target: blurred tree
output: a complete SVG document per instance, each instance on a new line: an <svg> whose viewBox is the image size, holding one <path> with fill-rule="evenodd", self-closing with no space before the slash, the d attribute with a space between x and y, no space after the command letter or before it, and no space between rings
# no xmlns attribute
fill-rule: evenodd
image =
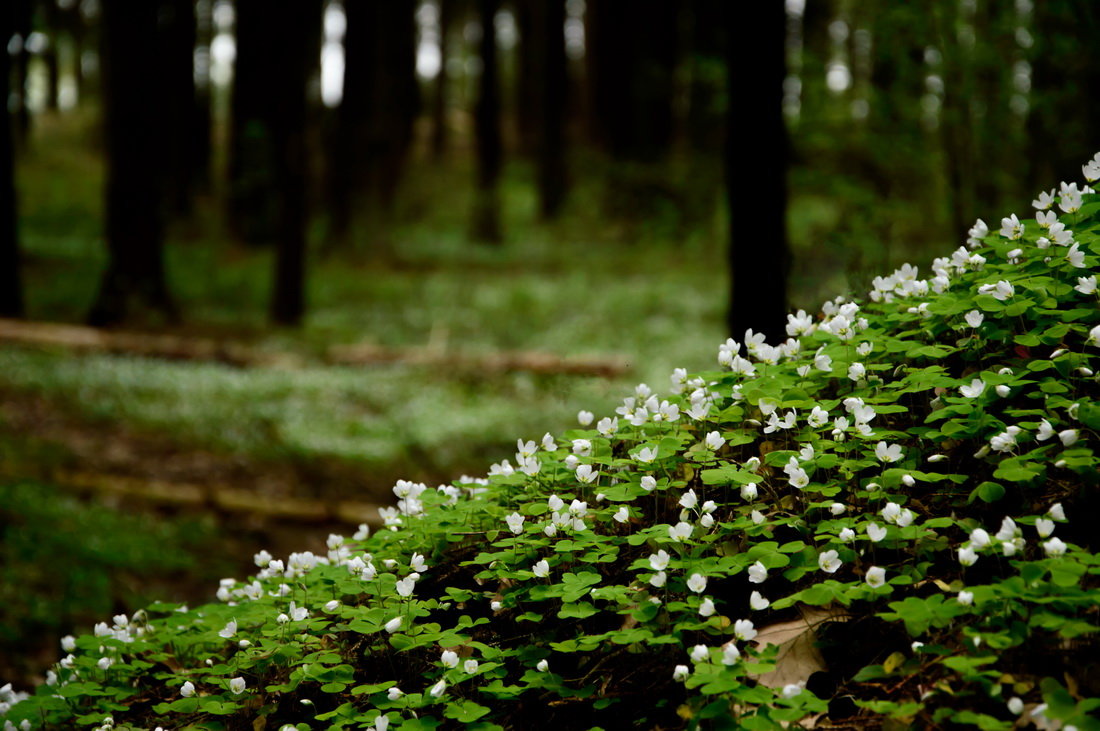
<svg viewBox="0 0 1100 731"><path fill-rule="evenodd" d="M307 84L317 59L323 8L323 0L297 0L274 6L264 3L267 31L279 53L269 59L268 73L279 81L276 92L268 101L267 115L264 121L270 132L271 146L266 150L273 172L268 192L277 210L275 273L271 310L272 320L281 325L298 325L305 313L306 217L306 184L309 177L306 150Z"/></svg>
<svg viewBox="0 0 1100 731"><path fill-rule="evenodd" d="M161 0L161 7L158 17L158 30L163 46L163 73L161 81L165 88L163 96L165 106L162 117L165 164L162 170L167 213L186 217L191 211L195 181L202 164L198 159L202 152L196 145L200 138L202 122L197 112L198 100L194 69L194 57L197 39L196 4L193 0Z"/></svg>
<svg viewBox="0 0 1100 731"><path fill-rule="evenodd" d="M726 77L723 11L721 4L712 0L689 0L686 6L685 57L687 111L683 127L688 156L685 177L682 212L685 222L693 226L706 225L721 199L722 181L722 159L713 153L722 147L725 131Z"/></svg>
<svg viewBox="0 0 1100 731"><path fill-rule="evenodd" d="M329 151L328 181L331 236L334 241L345 241L349 235L353 212L362 201L381 204L371 209L385 214L392 205L412 140L414 122L419 110L419 89L415 74L415 4L405 0L385 3L346 2L345 65L343 96L336 114L335 131Z"/></svg>
<svg viewBox="0 0 1100 731"><path fill-rule="evenodd" d="M165 86L159 72L164 48L158 33L159 3L142 0L104 0L102 6L101 54L106 142L106 237L108 261L88 317L90 325L110 325L151 313L174 321L178 315L166 284L163 257L162 188L158 167L163 161L165 137L162 130Z"/></svg>
<svg viewBox="0 0 1100 731"><path fill-rule="evenodd" d="M541 215L546 219L557 218L565 199L567 179L566 170L565 128L568 94L568 73L564 34L565 12L565 0L532 0L530 7L532 19L530 37L536 59L534 85L538 92L533 107L538 113L537 157Z"/></svg>
<svg viewBox="0 0 1100 731"><path fill-rule="evenodd" d="M728 332L739 340L749 327L772 342L784 341L787 309L787 277L790 259L787 235L787 174L789 143L782 110L783 86L786 75L786 17L784 3L776 2L726 4L728 101L725 158L726 185L730 225L729 261L731 272L731 293L727 318Z"/></svg>
<svg viewBox="0 0 1100 731"><path fill-rule="evenodd" d="M214 29L213 14L214 0L195 0L195 55L196 63L193 68L195 75L194 102L192 109L193 121L191 125L192 138L189 145L192 155L192 181L196 191L208 192L212 183L213 127L213 106L212 81L210 77L211 51Z"/></svg>
<svg viewBox="0 0 1100 731"><path fill-rule="evenodd" d="M1100 55L1100 5L1093 0L1043 0L1034 4L1033 26L1030 32L1033 43L1029 55L1032 70L1030 111L1027 127L1029 169L1026 176L1030 193L1049 187L1053 181L1081 181L1081 165L1100 149Z"/></svg>
<svg viewBox="0 0 1100 731"><path fill-rule="evenodd" d="M524 156L537 156L538 152L540 98L543 91L540 87L542 69L539 9L542 0L515 0L513 7L519 39L516 56L514 115L518 154Z"/></svg>
<svg viewBox="0 0 1100 731"><path fill-rule="evenodd" d="M18 36L19 42L15 45L14 72L14 84L9 102L9 108L13 112L15 137L19 147L25 145L29 137L31 122L27 100L30 53L28 41L32 28L33 7L32 0L10 0L8 7L13 17L14 36Z"/></svg>
<svg viewBox="0 0 1100 731"><path fill-rule="evenodd" d="M477 159L477 181L472 226L473 239L489 243L499 243L502 239L500 224L500 206L498 184L503 155L500 123L501 107L499 86L498 58L494 19L499 8L499 0L478 0L477 7L481 30L479 45L479 54L481 61L481 70L478 82L478 95L474 110Z"/></svg>
<svg viewBox="0 0 1100 731"><path fill-rule="evenodd" d="M674 75L678 59L678 29L681 4L680 0L590 0L586 7L589 73L596 138L617 161L658 162L667 152L673 136L673 107Z"/></svg>
<svg viewBox="0 0 1100 731"><path fill-rule="evenodd" d="M433 156L437 161L443 158L446 150L448 133L448 122L447 118L449 73L447 63L450 50L449 37L455 13L455 0L438 0L438 10L440 68L434 84L432 100L432 128L431 147Z"/></svg>
<svg viewBox="0 0 1100 731"><path fill-rule="evenodd" d="M54 112L58 109L60 77L60 65L59 48L63 27L62 16L56 0L38 0L39 10L39 24L46 39L45 46L40 55L46 68L45 103L45 108Z"/></svg>
<svg viewBox="0 0 1100 731"><path fill-rule="evenodd" d="M23 315L21 264L14 179L14 160L12 116L6 104L0 111L0 317L19 317ZM0 49L0 99L9 100L12 64L10 55L6 49ZM0 11L0 39L12 38L15 18L13 8L10 6Z"/></svg>

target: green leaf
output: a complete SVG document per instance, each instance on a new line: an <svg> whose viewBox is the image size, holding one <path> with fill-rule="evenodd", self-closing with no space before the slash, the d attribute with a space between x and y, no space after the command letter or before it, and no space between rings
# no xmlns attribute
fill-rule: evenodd
<svg viewBox="0 0 1100 731"><path fill-rule="evenodd" d="M458 701L453 701L449 703L446 710L443 715L447 718L455 720L461 723L470 723L481 718L490 712L490 708L478 704L469 700L462 700Z"/></svg>

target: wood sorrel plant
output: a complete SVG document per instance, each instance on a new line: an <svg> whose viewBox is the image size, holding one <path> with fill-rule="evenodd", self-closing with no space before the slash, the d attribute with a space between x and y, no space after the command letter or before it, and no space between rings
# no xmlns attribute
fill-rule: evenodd
<svg viewBox="0 0 1100 731"><path fill-rule="evenodd" d="M1035 200L1035 219L1005 218L998 232L976 223L965 246L933 262L928 278L909 265L876 280L867 301L831 300L819 315L791 314L786 343L770 344L751 332L720 345L717 371L676 371L665 395L642 385L611 415L580 414L580 429L519 443L515 463L494 464L488 476L437 488L399 481L380 533L330 538L328 555L293 554L284 561L260 552L255 577L222 583L216 603L192 609L160 603L63 642L64 657L32 696L0 691L5 728L362 728L687 727L773 729L815 719L848 726L981 727L1100 728L1100 674L1097 511L1100 337L1096 268L1100 247L1100 201L1090 188L1065 183ZM1100 156L1084 167L1090 181L1100 173Z"/></svg>

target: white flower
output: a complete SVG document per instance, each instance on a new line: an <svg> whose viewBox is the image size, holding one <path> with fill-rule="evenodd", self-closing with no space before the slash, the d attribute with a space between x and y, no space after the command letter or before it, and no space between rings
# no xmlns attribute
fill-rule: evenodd
<svg viewBox="0 0 1100 731"><path fill-rule="evenodd" d="M749 603L752 610L759 611L765 609L770 605L770 601L766 598L758 591L755 590L751 593Z"/></svg>
<svg viewBox="0 0 1100 731"><path fill-rule="evenodd" d="M873 588L879 588L885 584L885 569L881 567L873 566L867 570L865 577L866 583Z"/></svg>
<svg viewBox="0 0 1100 731"><path fill-rule="evenodd" d="M660 588L664 586L667 580L667 574L663 571L658 571L648 579L648 583L656 588Z"/></svg>
<svg viewBox="0 0 1100 731"><path fill-rule="evenodd" d="M991 539L987 531L981 528L976 528L971 532L969 537L971 546L976 550L980 550L991 544Z"/></svg>
<svg viewBox="0 0 1100 731"><path fill-rule="evenodd" d="M557 450L557 445L553 437L550 433L545 433L541 441L541 445L544 450L549 452Z"/></svg>
<svg viewBox="0 0 1100 731"><path fill-rule="evenodd" d="M1011 240L1017 240L1021 238L1024 232L1024 226L1019 220L1015 213L1010 216L1002 219L1002 227L1000 231L1000 235Z"/></svg>
<svg viewBox="0 0 1100 731"><path fill-rule="evenodd" d="M743 485L740 490L740 494L743 499L751 501L756 499L758 495L758 488L756 483L748 483L750 484Z"/></svg>
<svg viewBox="0 0 1100 731"><path fill-rule="evenodd" d="M539 672L548 672L548 659L542 659L537 663L536 668Z"/></svg>
<svg viewBox="0 0 1100 731"><path fill-rule="evenodd" d="M644 489L648 491L652 491L656 486L656 479L650 475L646 475L640 478L640 486Z"/></svg>
<svg viewBox="0 0 1100 731"><path fill-rule="evenodd" d="M1085 342L1085 344L1095 347L1100 347L1100 325L1096 325L1090 330Z"/></svg>
<svg viewBox="0 0 1100 731"><path fill-rule="evenodd" d="M334 599L327 602L324 606L324 610L330 613L334 612L338 609L341 604L339 600Z"/></svg>
<svg viewBox="0 0 1100 731"><path fill-rule="evenodd" d="M592 444L590 440L586 439L577 439L572 441L572 452L577 455L582 456L590 456L592 451Z"/></svg>
<svg viewBox="0 0 1100 731"><path fill-rule="evenodd" d="M698 612L701 617L710 617L715 613L716 609L713 600L709 597L705 597L701 603Z"/></svg>
<svg viewBox="0 0 1100 731"><path fill-rule="evenodd" d="M1079 245L1074 242L1067 252L1064 257L1067 262L1072 266L1076 268L1082 268L1085 266L1084 261L1085 253L1079 249Z"/></svg>
<svg viewBox="0 0 1100 731"><path fill-rule="evenodd" d="M665 550L661 549L655 554L651 554L648 559L651 567L654 571L662 571L668 568L670 556Z"/></svg>
<svg viewBox="0 0 1100 731"><path fill-rule="evenodd" d="M1058 436L1064 447L1069 447L1075 444L1079 438L1079 431L1075 429L1067 429L1058 433Z"/></svg>
<svg viewBox="0 0 1100 731"><path fill-rule="evenodd" d="M186 681L180 688L180 695L185 698L188 698L194 695L195 691L195 685L190 681Z"/></svg>
<svg viewBox="0 0 1100 731"><path fill-rule="evenodd" d="M273 557L267 550L262 550L254 555L254 562L258 567L262 568L266 567Z"/></svg>
<svg viewBox="0 0 1100 731"><path fill-rule="evenodd" d="M841 541L846 543L850 542L855 539L856 535L854 531L849 527L844 527L840 532L838 537Z"/></svg>
<svg viewBox="0 0 1100 731"><path fill-rule="evenodd" d="M246 690L246 682L243 677L237 676L239 677L232 678L229 682L229 688L231 692L238 695L242 693Z"/></svg>
<svg viewBox="0 0 1100 731"><path fill-rule="evenodd" d="M706 590L707 581L707 577L697 573L695 573L687 580L687 588L696 593L701 593Z"/></svg>
<svg viewBox="0 0 1100 731"><path fill-rule="evenodd" d="M1050 423L1047 419L1042 419L1036 434L1037 441L1045 441L1051 438L1055 433Z"/></svg>
<svg viewBox="0 0 1100 731"><path fill-rule="evenodd" d="M689 489L686 493L683 494L678 502L680 506L688 510L694 509L698 503L697 496L693 489Z"/></svg>
<svg viewBox="0 0 1100 731"><path fill-rule="evenodd" d="M1078 284L1073 288L1077 291L1088 296L1097 292L1097 279L1096 275L1091 275L1087 277L1078 277Z"/></svg>
<svg viewBox="0 0 1100 731"><path fill-rule="evenodd" d="M750 517L754 525L760 525L765 521L765 517L763 513L758 510L754 510L750 513Z"/></svg>
<svg viewBox="0 0 1100 731"><path fill-rule="evenodd" d="M396 589L399 595L403 597L407 597L411 596L415 588L415 582L420 575L413 573L396 582Z"/></svg>
<svg viewBox="0 0 1100 731"><path fill-rule="evenodd" d="M843 503L835 502L830 505L829 511L833 515L842 515L846 511L846 507Z"/></svg>
<svg viewBox="0 0 1100 731"><path fill-rule="evenodd" d="M435 698L440 698L445 693L447 686L445 680L441 679L429 689L429 695Z"/></svg>
<svg viewBox="0 0 1100 731"><path fill-rule="evenodd" d="M236 619L229 621L222 630L218 632L219 636L227 639L231 638L236 634L238 626Z"/></svg>
<svg viewBox="0 0 1100 731"><path fill-rule="evenodd" d="M789 684L784 686L781 692L782 696L787 699L791 699L797 696L802 692L803 688L800 684Z"/></svg>
<svg viewBox="0 0 1100 731"><path fill-rule="evenodd" d="M580 425L587 426L591 424L594 419L594 415L592 412L585 410L580 410L577 415L577 419Z"/></svg>
<svg viewBox="0 0 1100 731"><path fill-rule="evenodd" d="M735 621L734 626L734 636L744 641L751 641L757 636L757 632L752 621L747 619L740 619Z"/></svg>
<svg viewBox="0 0 1100 731"><path fill-rule="evenodd" d="M629 518L629 512L627 506L622 506L614 513L612 517L616 522L623 523L627 522Z"/></svg>
<svg viewBox="0 0 1100 731"><path fill-rule="evenodd" d="M1006 704L1009 711L1015 715L1022 713L1024 706L1024 702L1018 697L1014 696L1008 700Z"/></svg>
<svg viewBox="0 0 1100 731"><path fill-rule="evenodd" d="M586 484L589 484L595 481L599 477L599 472L593 469L591 465L583 464L576 467L576 476L579 481Z"/></svg>
<svg viewBox="0 0 1100 731"><path fill-rule="evenodd" d="M387 695L388 699L392 701L396 701L404 695L404 692L397 686L393 686L387 690Z"/></svg>
<svg viewBox="0 0 1100 731"><path fill-rule="evenodd" d="M1056 557L1066 553L1066 544L1056 535L1053 539L1043 542L1043 551L1045 551L1048 556Z"/></svg>
<svg viewBox="0 0 1100 731"><path fill-rule="evenodd" d="M1046 518L1039 518L1036 520L1035 527L1040 538L1046 538L1053 534L1055 526L1054 521Z"/></svg>
<svg viewBox="0 0 1100 731"><path fill-rule="evenodd" d="M693 662L701 662L707 660L709 657L709 649L706 645L701 644L693 646L689 654Z"/></svg>
<svg viewBox="0 0 1100 731"><path fill-rule="evenodd" d="M980 379L972 379L969 385L960 386L960 393L965 397L971 399L977 398L984 391L986 384Z"/></svg>
<svg viewBox="0 0 1100 731"><path fill-rule="evenodd" d="M817 428L825 425L828 421L828 412L819 406L814 406L810 414L807 418L807 423L812 427Z"/></svg>
<svg viewBox="0 0 1100 731"><path fill-rule="evenodd" d="M1061 503L1056 503L1048 510L1048 515L1053 519L1059 521L1065 521L1066 519L1063 507Z"/></svg>
<svg viewBox="0 0 1100 731"><path fill-rule="evenodd" d="M854 362L848 367L847 376L850 380L857 382L865 377L866 373L865 366L859 362Z"/></svg>
<svg viewBox="0 0 1100 731"><path fill-rule="evenodd" d="M967 324L972 328L979 328L984 320L984 314L978 310L972 310L964 316L964 318Z"/></svg>
<svg viewBox="0 0 1100 731"><path fill-rule="evenodd" d="M523 524L525 520L525 517L516 512L506 516L506 523L513 534L520 534L523 530Z"/></svg>
<svg viewBox="0 0 1100 731"><path fill-rule="evenodd" d="M676 665L674 669L673 676L674 681L681 682L685 680L690 673L688 666L684 665Z"/></svg>
<svg viewBox="0 0 1100 731"><path fill-rule="evenodd" d="M735 664L740 659L740 652L733 642L729 642L722 647L722 664L727 666Z"/></svg>
<svg viewBox="0 0 1100 731"><path fill-rule="evenodd" d="M1036 210L1044 211L1048 209L1053 205L1055 190L1051 189L1050 191L1042 191L1038 194L1037 199L1032 201L1032 205Z"/></svg>
<svg viewBox="0 0 1100 731"><path fill-rule="evenodd" d="M440 662L447 668L453 668L457 667L459 659L457 653L451 650L446 650L441 653Z"/></svg>
<svg viewBox="0 0 1100 731"><path fill-rule="evenodd" d="M479 662L475 659L469 659L463 662L463 670L468 674L472 674L476 672L479 666Z"/></svg>
<svg viewBox="0 0 1100 731"><path fill-rule="evenodd" d="M767 578L768 572L766 567L759 561L758 561L748 567L748 575L750 583L763 583Z"/></svg>
<svg viewBox="0 0 1100 731"><path fill-rule="evenodd" d="M636 460L642 463L650 463L654 461L657 456L658 451L656 447L644 447L637 452L634 456Z"/></svg>
<svg viewBox="0 0 1100 731"><path fill-rule="evenodd" d="M808 475L806 471L800 467L795 467L788 472L788 481L791 486L799 489L803 489L809 484Z"/></svg>
<svg viewBox="0 0 1100 731"><path fill-rule="evenodd" d="M875 453L876 457L882 462L887 463L895 462L901 459L902 455L902 449L900 445L894 444L889 446L885 441L881 441L876 444Z"/></svg>
<svg viewBox="0 0 1100 731"><path fill-rule="evenodd" d="M838 557L838 552L835 550L829 550L822 552L819 556L819 567L827 573L834 573L839 569L842 564Z"/></svg>
<svg viewBox="0 0 1100 731"><path fill-rule="evenodd" d="M549 576L550 568L548 563L544 558L534 564L532 567L533 574L537 577L544 578Z"/></svg>
<svg viewBox="0 0 1100 731"><path fill-rule="evenodd" d="M705 438L705 444L710 450L715 451L719 450L724 445L726 441L717 431L710 431Z"/></svg>
<svg viewBox="0 0 1100 731"><path fill-rule="evenodd" d="M958 557L961 565L966 566L972 566L978 559L978 555L970 545L962 546L958 551Z"/></svg>
<svg viewBox="0 0 1100 731"><path fill-rule="evenodd" d="M966 606L972 606L974 599L974 594L970 591L964 590L959 592L957 596L957 600L961 605Z"/></svg>
<svg viewBox="0 0 1100 731"><path fill-rule="evenodd" d="M872 542L879 542L885 538L887 533L887 528L878 526L876 523L868 523L866 530L869 537Z"/></svg>
<svg viewBox="0 0 1100 731"><path fill-rule="evenodd" d="M693 526L689 523L682 521L673 526L669 526L668 530L670 538L675 541L679 542L690 538L693 532Z"/></svg>
<svg viewBox="0 0 1100 731"><path fill-rule="evenodd" d="M386 632L391 634L396 632L401 626L402 622L402 617L398 616L390 620L385 623L384 628Z"/></svg>

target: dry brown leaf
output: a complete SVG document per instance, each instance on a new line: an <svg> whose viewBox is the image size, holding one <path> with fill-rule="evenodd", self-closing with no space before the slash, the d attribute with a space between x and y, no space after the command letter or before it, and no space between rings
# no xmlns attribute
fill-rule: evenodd
<svg viewBox="0 0 1100 731"><path fill-rule="evenodd" d="M847 613L828 608L804 607L800 619L770 625L759 630L754 642L760 650L769 645L778 645L778 651L775 670L756 677L759 683L770 688L779 688L791 684L804 685L813 673L827 669L822 656L816 645L816 630L822 623L830 621L845 621L850 617Z"/></svg>

